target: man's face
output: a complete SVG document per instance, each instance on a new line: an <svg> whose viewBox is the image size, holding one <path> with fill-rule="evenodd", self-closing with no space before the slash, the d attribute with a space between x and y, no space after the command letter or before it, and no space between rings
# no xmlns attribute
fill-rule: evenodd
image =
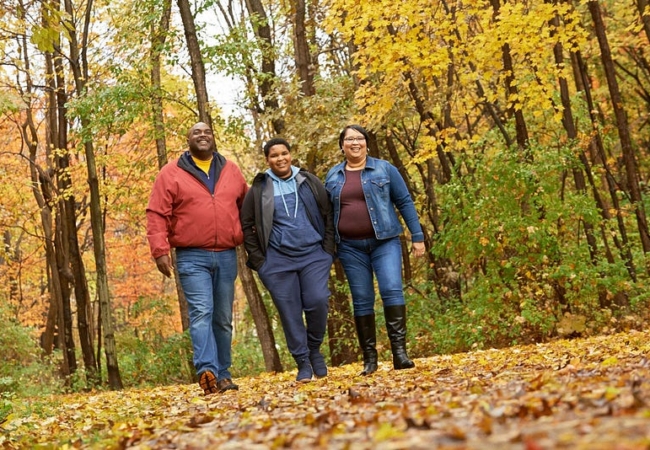
<svg viewBox="0 0 650 450"><path fill-rule="evenodd" d="M207 124L199 122L191 128L188 134L188 144L191 154L198 159L206 160L211 159L214 148L214 139L212 131Z"/></svg>

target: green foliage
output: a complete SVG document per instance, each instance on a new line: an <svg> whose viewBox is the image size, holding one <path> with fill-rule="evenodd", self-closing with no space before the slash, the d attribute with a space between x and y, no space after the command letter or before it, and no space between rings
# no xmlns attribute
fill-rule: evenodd
<svg viewBox="0 0 650 450"><path fill-rule="evenodd" d="M259 339L253 329L248 329L238 333L237 337L233 342L232 352L233 364L231 371L235 378L245 376L253 376L265 371L265 365Z"/></svg>
<svg viewBox="0 0 650 450"><path fill-rule="evenodd" d="M48 358L44 356L39 346L33 330L19 324L9 316L4 306L0 306L0 358L0 408L0 421L4 410L8 414L7 401L15 396L22 397L52 392L60 392L63 384L57 374L56 356Z"/></svg>
<svg viewBox="0 0 650 450"><path fill-rule="evenodd" d="M89 91L83 96L68 102L69 115L91 125L89 129L82 129L85 140L91 140L93 135L103 133L117 135L124 135L135 121L148 112L146 100L152 95L150 91L138 82L131 82L127 80L112 86L103 86L94 91ZM116 78L121 78L118 72Z"/></svg>
<svg viewBox="0 0 650 450"><path fill-rule="evenodd" d="M0 420L1 424L6 418L13 410L12 406L12 402L13 394L6 392L1 392L4 391L3 385L5 381L13 381L7 377L5 378L0 378Z"/></svg>
<svg viewBox="0 0 650 450"><path fill-rule="evenodd" d="M20 110L22 102L20 98L16 96L11 93L5 92L0 92L0 115L4 115L8 113L14 113Z"/></svg>
<svg viewBox="0 0 650 450"><path fill-rule="evenodd" d="M459 177L439 189L445 228L437 237L434 252L440 257L457 260L463 285L462 297L439 309L434 321L424 323L424 330L433 333L435 344L442 352L543 341L553 337L579 331L589 334L597 333L607 327L612 316L612 299L622 291L633 293L635 289L621 260L607 261L604 248L598 248L592 258L584 236L585 225L593 227L596 231L614 229L614 225L603 221L591 197L565 189L558 181L567 176L578 163L571 146L566 146L552 151L542 146L531 145L531 161L523 160L521 151L504 147L488 154L476 152L462 162L472 169L472 177ZM493 142L485 145L497 149L499 145Z"/></svg>
<svg viewBox="0 0 650 450"><path fill-rule="evenodd" d="M308 96L302 95L298 83L285 86L284 93L287 102L287 106L284 113L286 128L283 134L293 144L292 155L295 164L299 165L324 179L329 168L341 161L342 156L338 144L338 136L342 128L350 122L355 110L352 97L353 87L351 80L345 77L333 77L329 78L316 78L315 83L316 95Z"/></svg>
<svg viewBox="0 0 650 450"><path fill-rule="evenodd" d="M116 341L120 371L123 383L128 387L155 385L163 385L192 382L194 375L194 370L192 364L192 348L189 333L176 334L164 339L154 333L152 337L147 334L132 328L121 330L116 336Z"/></svg>
<svg viewBox="0 0 650 450"><path fill-rule="evenodd" d="M251 312L247 305L242 319L236 326L236 332L233 337L232 358L232 366L231 371L234 377L253 376L265 371L265 364L259 339ZM275 345L279 355L283 370L291 370L295 367L295 363L288 350L278 314L267 290L259 283L261 295L274 333Z"/></svg>

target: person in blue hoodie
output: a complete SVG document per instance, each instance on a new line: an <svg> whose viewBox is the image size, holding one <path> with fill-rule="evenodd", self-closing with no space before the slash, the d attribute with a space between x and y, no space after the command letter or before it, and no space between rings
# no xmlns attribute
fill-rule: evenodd
<svg viewBox="0 0 650 450"><path fill-rule="evenodd" d="M295 360L298 368L296 381L309 383L314 375L318 378L327 377L327 366L320 349L326 331L330 292L328 282L335 251L333 218L330 201L322 183L315 175L292 165L291 146L284 138L274 138L265 143L263 148L268 168L265 172L257 174L244 200L240 215L244 238L244 245L248 255L247 266L258 272L260 279L269 292L278 311L289 351Z"/></svg>

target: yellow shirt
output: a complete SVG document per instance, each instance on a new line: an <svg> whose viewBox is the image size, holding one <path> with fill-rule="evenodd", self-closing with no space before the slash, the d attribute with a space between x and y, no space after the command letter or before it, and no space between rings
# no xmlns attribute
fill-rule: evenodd
<svg viewBox="0 0 650 450"><path fill-rule="evenodd" d="M210 165L211 167L212 158L208 160L204 160L198 159L191 155L192 158L196 165L204 172L208 175L209 175Z"/></svg>

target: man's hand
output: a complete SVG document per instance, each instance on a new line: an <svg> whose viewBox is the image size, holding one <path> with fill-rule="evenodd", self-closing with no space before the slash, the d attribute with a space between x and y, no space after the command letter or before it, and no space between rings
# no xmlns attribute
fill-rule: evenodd
<svg viewBox="0 0 650 450"><path fill-rule="evenodd" d="M161 273L167 277L171 277L173 269L173 265L172 265L170 257L168 255L164 255L156 258L156 264L158 269Z"/></svg>

